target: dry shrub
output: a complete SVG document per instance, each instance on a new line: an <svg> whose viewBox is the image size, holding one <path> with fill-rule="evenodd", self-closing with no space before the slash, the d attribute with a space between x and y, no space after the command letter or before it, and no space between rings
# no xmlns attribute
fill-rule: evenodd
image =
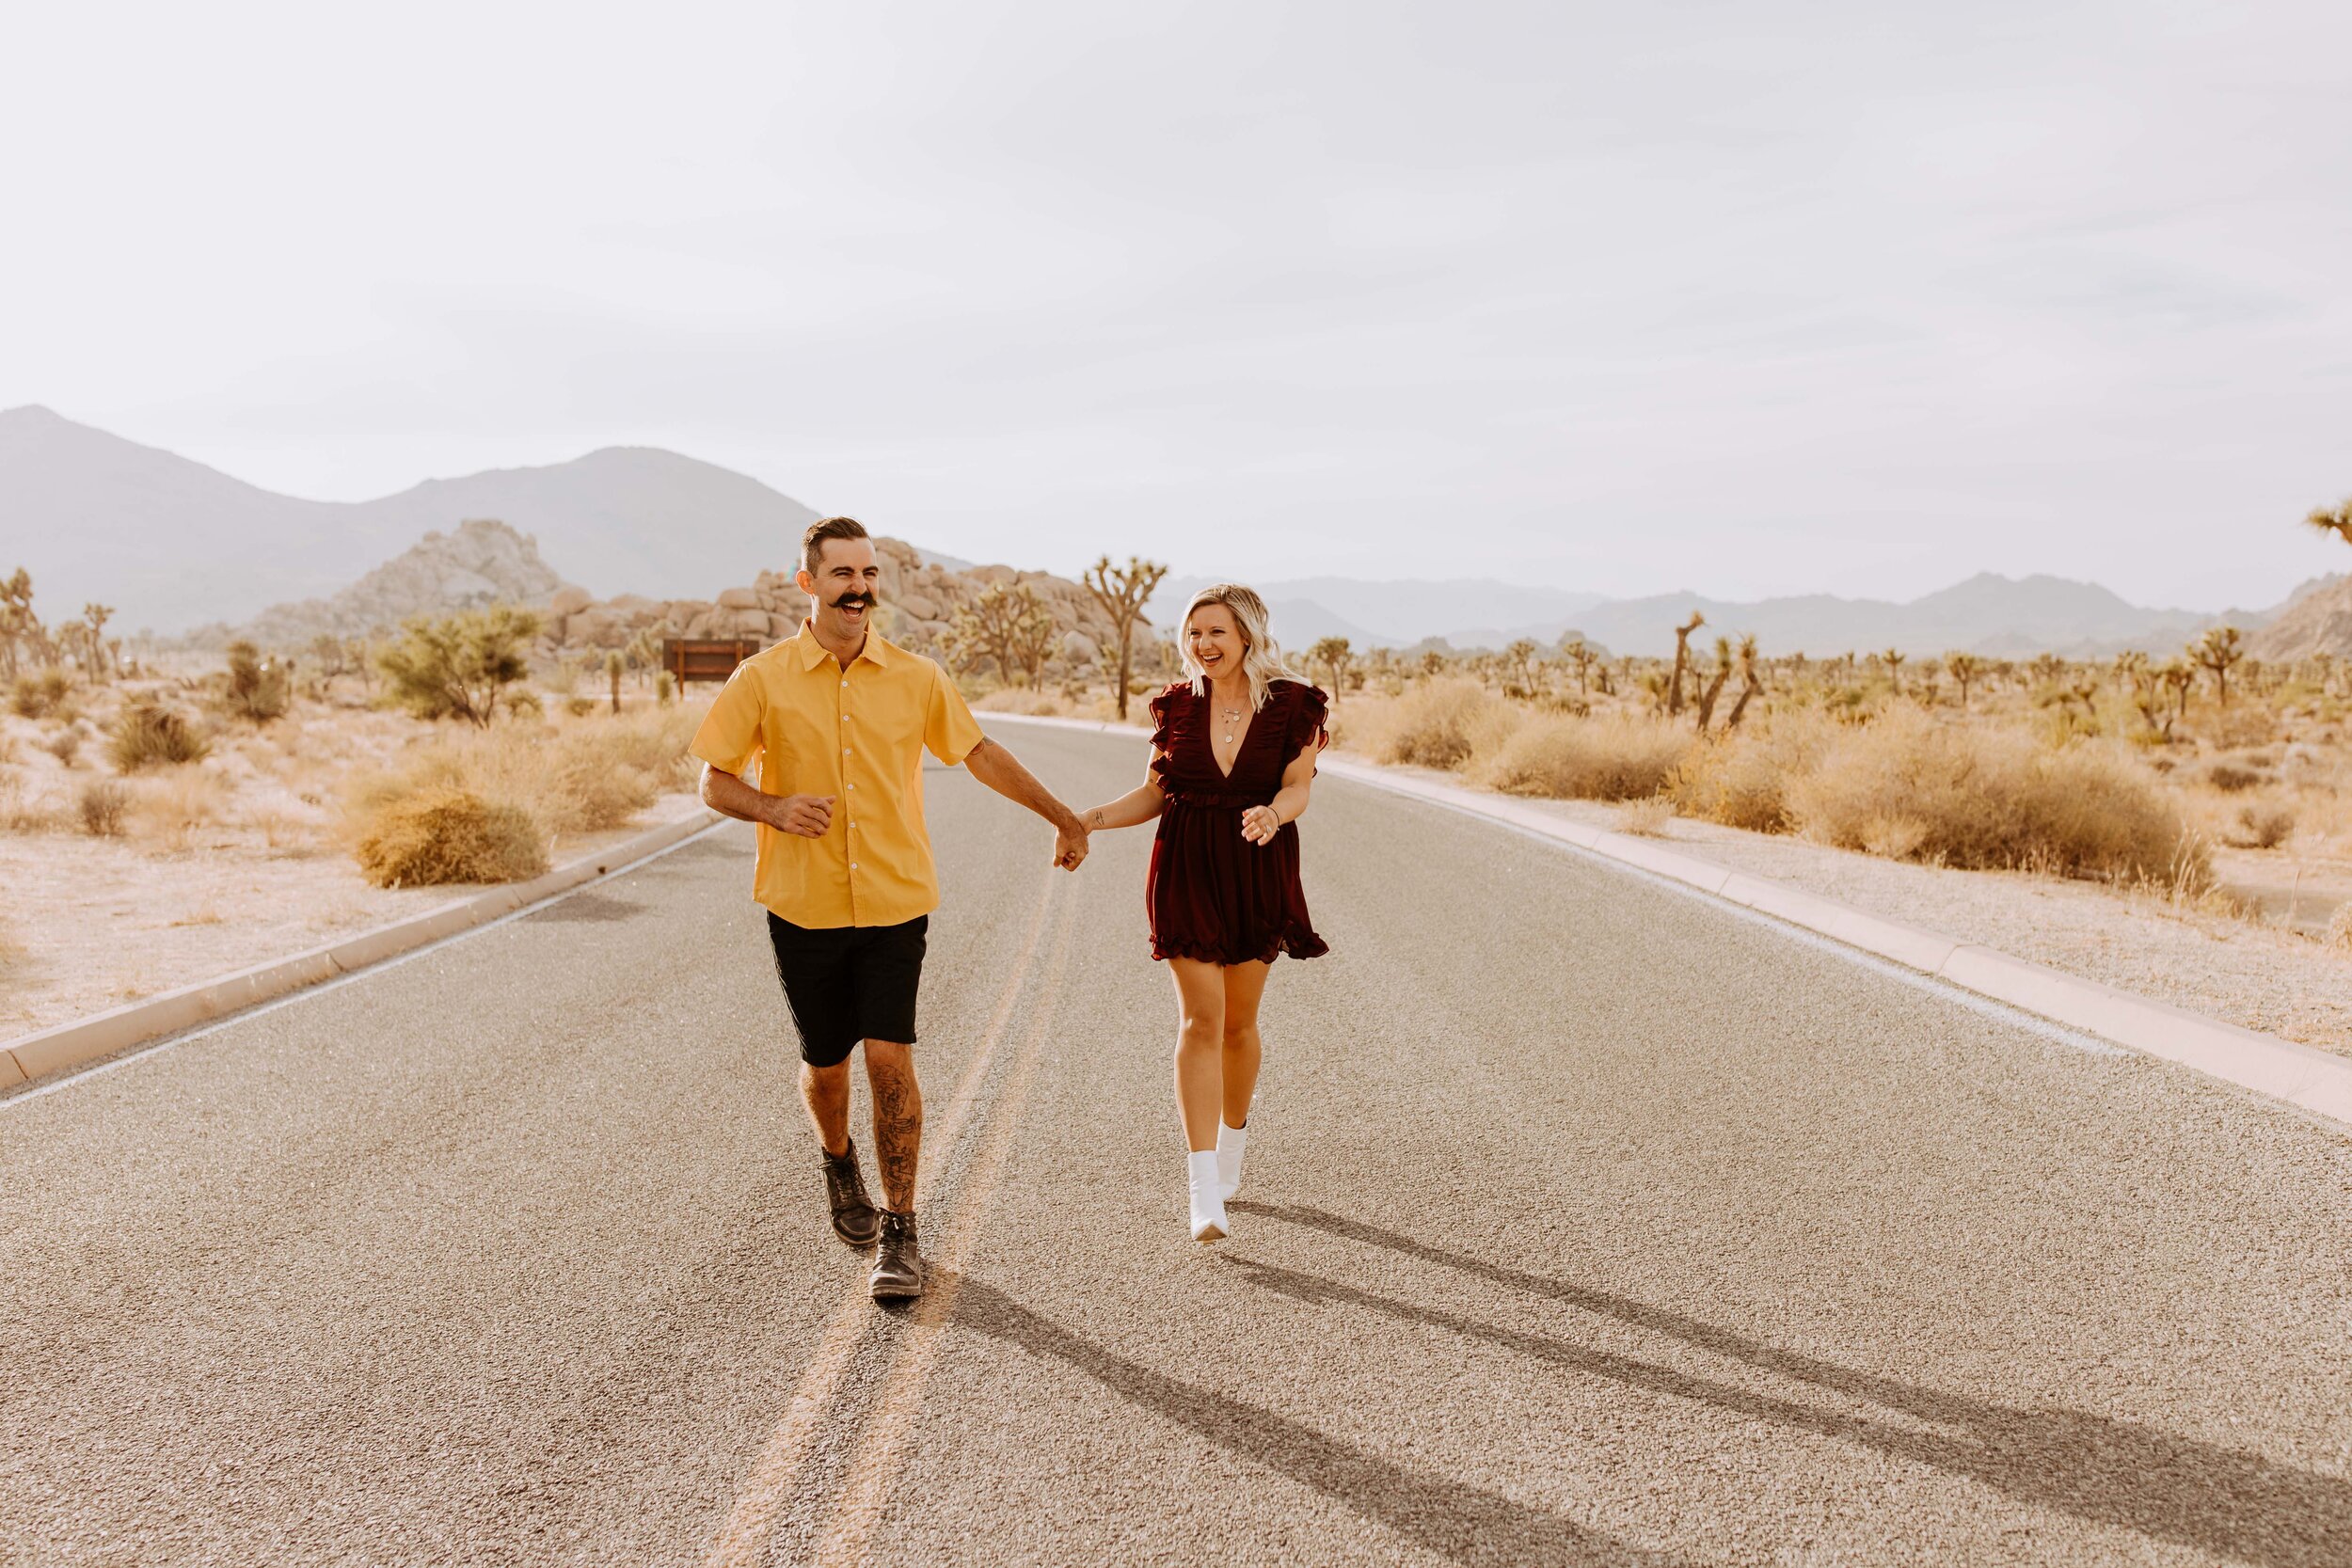
<svg viewBox="0 0 2352 1568"><path fill-rule="evenodd" d="M1073 714L1073 705L1056 692L1017 688L1004 688L985 694L970 705L976 711L1063 717Z"/></svg>
<svg viewBox="0 0 2352 1568"><path fill-rule="evenodd" d="M66 728L40 743L42 749L55 758L61 766L70 768L73 767L77 758L81 737L78 732L71 728Z"/></svg>
<svg viewBox="0 0 2352 1568"><path fill-rule="evenodd" d="M130 792L116 781L102 779L87 783L79 793L77 803L80 819L84 832L93 837L120 837L133 801Z"/></svg>
<svg viewBox="0 0 2352 1568"><path fill-rule="evenodd" d="M1788 781L1790 818L1807 834L1829 844L1966 868L2024 868L2066 875L2201 886L2210 880L2209 853L2153 782L2126 756L2094 742L2046 750L2021 734L1939 723L1923 713L1897 708L1873 723L1837 736L1813 771Z"/></svg>
<svg viewBox="0 0 2352 1568"><path fill-rule="evenodd" d="M176 770L146 784L135 800L135 814L145 833L165 849L176 851L188 847L199 830L220 821L227 792L221 782L210 774L190 768Z"/></svg>
<svg viewBox="0 0 2352 1568"><path fill-rule="evenodd" d="M2347 902L2336 910L2329 922L2324 941L2325 945L2352 956L2352 902Z"/></svg>
<svg viewBox="0 0 2352 1568"><path fill-rule="evenodd" d="M492 802L460 789L426 788L382 805L360 836L357 848L358 861L369 882L380 887L499 882L527 879L546 872L547 853L530 816L516 807Z"/></svg>
<svg viewBox="0 0 2352 1568"><path fill-rule="evenodd" d="M1616 815L1616 831L1630 835L1651 837L1661 836L1675 814L1672 802L1662 796L1652 796L1628 801L1619 808Z"/></svg>
<svg viewBox="0 0 2352 1568"><path fill-rule="evenodd" d="M1521 709L1490 694L1473 679L1452 677L1422 682L1364 715L1343 711L1336 717L1349 744L1362 747L1378 762L1451 769L1460 768L1475 754L1503 744L1518 721Z"/></svg>
<svg viewBox="0 0 2352 1568"><path fill-rule="evenodd" d="M1787 799L1788 779L1812 771L1842 729L1833 718L1816 708L1776 713L1757 723L1694 747L1667 785L1668 794L1681 814L1755 832L1786 832L1792 829Z"/></svg>
<svg viewBox="0 0 2352 1568"><path fill-rule="evenodd" d="M626 825L663 790L688 787L697 767L687 751L699 715L675 707L584 719L561 726L507 724L447 735L418 750L396 770L365 775L354 783L346 812L359 837L372 830L383 812L403 800L428 793L460 792L528 814L540 836L596 832Z"/></svg>
<svg viewBox="0 0 2352 1568"><path fill-rule="evenodd" d="M24 780L12 769L0 769L0 832L32 833L51 831L58 826L57 816L44 798L28 792Z"/></svg>
<svg viewBox="0 0 2352 1568"><path fill-rule="evenodd" d="M1492 752L1482 754L1475 771L1479 783L1505 793L1560 799L1632 800L1659 793L1689 755L1694 744L1692 736L1662 721L1624 715L1587 719L1561 716L1538 716L1518 726Z"/></svg>
<svg viewBox="0 0 2352 1568"><path fill-rule="evenodd" d="M2225 760L2217 760L2204 768L2204 781L2212 787L2223 793L2238 793L2266 782L2266 775L2258 769Z"/></svg>
<svg viewBox="0 0 2352 1568"><path fill-rule="evenodd" d="M2290 806L2275 801L2256 801L2241 806L2237 816L2236 829L2228 841L2235 847L2268 849L2278 847L2293 834L2296 822L2296 813Z"/></svg>
<svg viewBox="0 0 2352 1568"><path fill-rule="evenodd" d="M152 697L137 697L126 703L116 719L108 743L109 755L119 773L134 773L152 766L183 764L199 760L209 752L209 743L183 717Z"/></svg>

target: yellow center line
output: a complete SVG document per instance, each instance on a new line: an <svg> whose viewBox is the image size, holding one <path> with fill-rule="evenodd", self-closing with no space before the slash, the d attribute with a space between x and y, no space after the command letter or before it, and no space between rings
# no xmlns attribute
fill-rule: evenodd
<svg viewBox="0 0 2352 1568"><path fill-rule="evenodd" d="M787 1412L770 1436L705 1560L707 1568L746 1568L759 1559L780 1508L788 1500L810 1454L839 1384L867 1329L876 1323L876 1311L862 1275L836 1311L805 1370ZM934 1164L951 1150L978 1100L977 1090L1006 1033L1054 904L1059 870L1049 870L1020 949L1008 967L1008 980L968 1067L952 1092L946 1113L935 1129L926 1128L925 1148ZM1066 949L1068 925L1061 927Z"/></svg>
<svg viewBox="0 0 2352 1568"><path fill-rule="evenodd" d="M866 1422L862 1441L846 1472L848 1495L820 1544L817 1561L829 1565L861 1561L919 1411L928 1376L945 1342L945 1329L985 1213L1002 1179L1010 1144L1020 1129L1020 1113L1041 1057L1071 952L1071 923L1063 922L1041 1000L996 1101L998 1110L968 1169L949 1225L939 1280L918 1302L911 1316L910 1337L883 1376L881 1398Z"/></svg>

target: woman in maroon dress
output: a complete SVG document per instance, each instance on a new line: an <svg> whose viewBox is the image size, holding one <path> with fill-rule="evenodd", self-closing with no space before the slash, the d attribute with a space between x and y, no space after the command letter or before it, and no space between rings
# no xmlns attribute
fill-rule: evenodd
<svg viewBox="0 0 2352 1568"><path fill-rule="evenodd" d="M1305 959L1328 951L1311 926L1300 880L1296 819L1304 813L1325 733L1326 693L1285 673L1263 599L1248 588L1227 584L1204 589L1188 604L1179 635L1188 678L1172 684L1149 705L1155 726L1148 781L1127 795L1084 815L1090 831L1159 822L1146 891L1154 958L1168 961L1181 1009L1174 1080L1187 1148L1191 1227L1197 1241L1219 1241L1230 1228L1224 1203L1237 1189L1248 1118L1262 1059L1257 1016L1272 961L1279 953Z"/></svg>

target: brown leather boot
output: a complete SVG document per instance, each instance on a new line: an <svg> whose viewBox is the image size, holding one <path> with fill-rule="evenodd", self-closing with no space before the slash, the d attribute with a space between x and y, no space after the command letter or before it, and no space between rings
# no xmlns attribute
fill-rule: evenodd
<svg viewBox="0 0 2352 1568"><path fill-rule="evenodd" d="M870 1203L862 1177L853 1140L841 1156L823 1155L823 1169L833 1226L839 1239L852 1248L863 1249L875 1244L879 1228L878 1212Z"/></svg>
<svg viewBox="0 0 2352 1568"><path fill-rule="evenodd" d="M926 1287L926 1268L918 1248L914 1215L884 1211L880 1213L880 1238L870 1282L870 1296L878 1301L920 1297Z"/></svg>

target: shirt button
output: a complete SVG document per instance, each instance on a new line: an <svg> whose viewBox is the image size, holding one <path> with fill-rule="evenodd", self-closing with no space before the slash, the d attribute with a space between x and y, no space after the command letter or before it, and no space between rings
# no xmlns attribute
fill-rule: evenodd
<svg viewBox="0 0 2352 1568"><path fill-rule="evenodd" d="M846 756L851 754L851 750L846 746L843 750L843 754Z"/></svg>
<svg viewBox="0 0 2352 1568"><path fill-rule="evenodd" d="M850 869L854 870L858 868L858 863L854 862L850 862Z"/></svg>

